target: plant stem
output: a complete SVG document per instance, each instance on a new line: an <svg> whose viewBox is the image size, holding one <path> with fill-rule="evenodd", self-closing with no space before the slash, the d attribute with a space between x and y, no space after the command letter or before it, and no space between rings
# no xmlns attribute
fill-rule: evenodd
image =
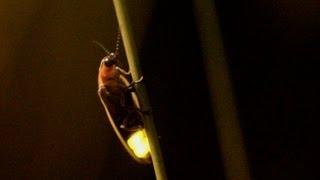
<svg viewBox="0 0 320 180"><path fill-rule="evenodd" d="M126 0L113 0L118 21L123 41L124 47L128 61L129 68L132 75L134 81L138 80L142 75L139 64L139 61L135 44L133 31L132 31L128 13L126 7ZM147 113L144 117L145 117L144 121L145 127L149 142L152 160L153 165L155 173L157 180L165 180L167 179L165 171L165 166L163 160L157 135L155 126L153 122L153 117L151 113ZM144 83L143 82L136 86L136 91L141 103L141 110L151 110L147 93Z"/></svg>

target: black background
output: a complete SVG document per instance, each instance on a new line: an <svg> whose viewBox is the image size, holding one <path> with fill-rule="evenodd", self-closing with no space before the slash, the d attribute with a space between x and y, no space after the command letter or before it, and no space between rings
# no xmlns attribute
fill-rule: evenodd
<svg viewBox="0 0 320 180"><path fill-rule="evenodd" d="M1 1L0 12L1 27L0 82L0 175L2 179L154 179L153 171L150 166L138 165L128 156L116 138L112 130L105 120L105 115L96 93L97 88L96 77L99 63L104 54L90 42L97 39L111 49L114 47L117 29L117 24L112 1L46 1L28 0L26 1ZM228 62L251 171L253 179L316 179L316 159L318 140L318 134L316 125L318 101L318 83L316 62L319 58L319 2L315 1L282 0L276 1L259 0L254 2L242 1L217 0L216 4ZM130 1L129 5L133 15L142 68L154 115L169 179L225 179L216 131L209 101L209 95L198 34L193 9L192 1L183 1L184 5L163 1L156 2L153 10L144 8L143 2ZM144 17L149 21L142 21L136 17ZM121 59L125 59L123 49Z"/></svg>

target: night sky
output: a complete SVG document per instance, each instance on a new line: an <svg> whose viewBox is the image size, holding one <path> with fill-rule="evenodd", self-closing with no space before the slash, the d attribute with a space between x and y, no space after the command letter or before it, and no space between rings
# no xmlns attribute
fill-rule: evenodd
<svg viewBox="0 0 320 180"><path fill-rule="evenodd" d="M118 27L112 1L50 1L28 0L26 1L1 1L0 6L0 49L0 179L155 179L151 166L137 164L124 150L107 121L105 114L97 95L97 72L100 61L105 53L92 44L92 40L98 40L110 49L114 48ZM319 136L315 123L319 118L317 112L319 91L316 62L319 58L320 3L315 0L300 1L296 0L287 1L283 0L276 1L258 0L253 2L245 1L216 0L215 1L241 128L251 173L253 179L318 179L316 156ZM209 95L208 85L192 1L183 1L184 5L163 1L154 2L152 10L150 2L130 1L129 6L141 62L141 66L150 100L169 179L226 179L213 115ZM124 50L121 46L121 58L126 69Z"/></svg>

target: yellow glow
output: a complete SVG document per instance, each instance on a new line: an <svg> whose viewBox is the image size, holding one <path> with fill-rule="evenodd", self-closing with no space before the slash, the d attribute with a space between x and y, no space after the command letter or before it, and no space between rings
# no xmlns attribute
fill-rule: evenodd
<svg viewBox="0 0 320 180"><path fill-rule="evenodd" d="M150 149L148 139L146 135L144 128L143 130L140 130L132 134L128 140L127 141L127 142L129 146L133 151L135 155L139 158L147 158L149 155Z"/></svg>

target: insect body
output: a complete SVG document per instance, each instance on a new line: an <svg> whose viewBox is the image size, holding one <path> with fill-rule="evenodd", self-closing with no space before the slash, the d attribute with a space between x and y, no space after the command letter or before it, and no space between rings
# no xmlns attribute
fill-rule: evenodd
<svg viewBox="0 0 320 180"><path fill-rule="evenodd" d="M125 84L124 77L127 82L129 80L126 77L130 75L130 72L127 72L118 66L118 53L110 53L106 50L107 54L101 61L99 69L98 78L98 92L101 99L102 103L105 103L108 110L116 125L122 129L129 131L133 131L139 129L143 127L143 116L138 107L134 104L131 93L134 91L134 85L142 80L142 78L138 81L134 81L128 85Z"/></svg>
<svg viewBox="0 0 320 180"><path fill-rule="evenodd" d="M119 55L120 32L118 34L115 52L109 52L102 44L95 42L98 45L108 54L101 60L98 73L98 94L107 116L110 124L123 146L127 151L138 163L149 164L151 163L150 149L143 122L144 115L147 115L151 111L142 111L140 102L137 94L135 91L135 85L143 80L143 76L137 81L130 81L129 77L131 73L124 70L118 66L119 62Z"/></svg>

